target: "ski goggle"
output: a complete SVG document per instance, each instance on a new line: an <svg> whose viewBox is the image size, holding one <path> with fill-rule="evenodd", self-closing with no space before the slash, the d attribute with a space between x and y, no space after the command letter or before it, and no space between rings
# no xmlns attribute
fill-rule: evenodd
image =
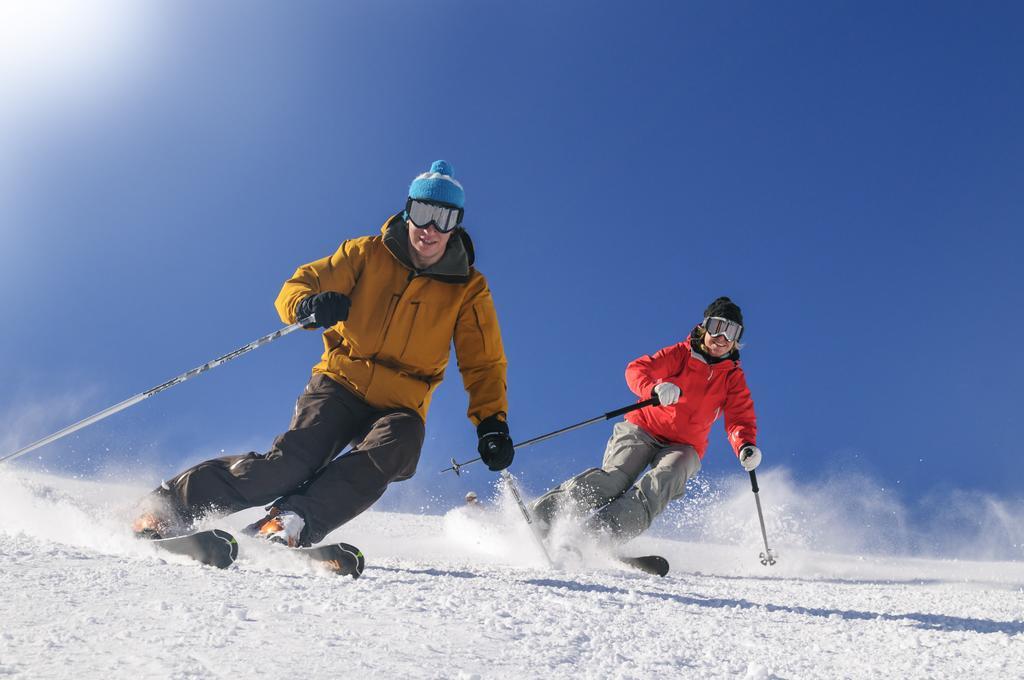
<svg viewBox="0 0 1024 680"><path fill-rule="evenodd" d="M735 342L742 332L743 326L733 321L719 317L706 317L702 324L710 336L715 337L724 335L729 342Z"/></svg>
<svg viewBox="0 0 1024 680"><path fill-rule="evenodd" d="M442 233L449 233L461 225L464 213L464 209L428 203L410 198L407 203L406 210L409 219L417 228L426 228L431 224L435 225L436 230Z"/></svg>

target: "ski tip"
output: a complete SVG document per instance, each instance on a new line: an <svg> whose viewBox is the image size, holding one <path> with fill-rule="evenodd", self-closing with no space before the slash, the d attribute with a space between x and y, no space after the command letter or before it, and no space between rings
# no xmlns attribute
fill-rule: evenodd
<svg viewBox="0 0 1024 680"><path fill-rule="evenodd" d="M238 556L239 547L236 538L229 532L217 529L213 529L213 534L218 538L228 544L230 561L226 566L228 566L236 560Z"/></svg>
<svg viewBox="0 0 1024 680"><path fill-rule="evenodd" d="M345 575L351 575L353 579L358 579L362 574L365 568L365 557L360 549L352 545L344 543L337 544L341 550L351 556L350 567Z"/></svg>
<svg viewBox="0 0 1024 680"><path fill-rule="evenodd" d="M668 573L670 569L670 565L667 559L659 555L647 555L638 557L620 557L619 559L626 565L649 574L665 577Z"/></svg>
<svg viewBox="0 0 1024 680"><path fill-rule="evenodd" d="M350 576L355 580L361 576L365 568L365 557L360 549L350 544L338 542L326 545L296 549L311 559L319 563L329 571L337 575Z"/></svg>
<svg viewBox="0 0 1024 680"><path fill-rule="evenodd" d="M214 529L200 531L185 535L151 539L153 544L169 552L189 557L203 564L222 569L229 567L233 564L238 554L238 545L233 535L223 530Z"/></svg>

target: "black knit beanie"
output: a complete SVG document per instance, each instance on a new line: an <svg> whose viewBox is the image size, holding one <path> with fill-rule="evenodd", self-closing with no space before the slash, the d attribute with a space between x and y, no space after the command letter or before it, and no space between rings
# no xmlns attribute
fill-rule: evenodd
<svg viewBox="0 0 1024 680"><path fill-rule="evenodd" d="M718 317L733 321L743 326L743 317L739 306L737 305L728 297L723 296L716 299L708 306L704 312L704 317Z"/></svg>

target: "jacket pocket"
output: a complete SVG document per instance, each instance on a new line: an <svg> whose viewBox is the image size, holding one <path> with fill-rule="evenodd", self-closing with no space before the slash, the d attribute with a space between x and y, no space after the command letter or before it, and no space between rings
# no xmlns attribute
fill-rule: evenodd
<svg viewBox="0 0 1024 680"><path fill-rule="evenodd" d="M381 352L386 342L390 326L400 299L400 295L393 294L389 302L378 337L374 352L375 355Z"/></svg>
<svg viewBox="0 0 1024 680"><path fill-rule="evenodd" d="M410 303L411 311L406 330L406 336L401 346L400 359L403 363L426 374L432 374L447 363L454 330L452 315L444 315L442 306L435 302L416 301Z"/></svg>
<svg viewBox="0 0 1024 680"><path fill-rule="evenodd" d="M476 304L473 308L474 315L476 320L477 327L481 337L481 344L483 356L491 356L495 349L492 337L493 332L491 318L488 314L483 311L480 304Z"/></svg>

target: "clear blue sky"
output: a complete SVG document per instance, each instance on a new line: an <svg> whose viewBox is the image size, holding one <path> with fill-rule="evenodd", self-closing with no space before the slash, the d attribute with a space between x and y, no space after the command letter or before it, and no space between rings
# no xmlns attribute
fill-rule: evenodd
<svg viewBox="0 0 1024 680"><path fill-rule="evenodd" d="M274 296L297 265L331 254L343 239L373 233L402 206L409 181L437 158L449 159L466 189L468 227L495 296L508 356L512 433L519 441L632 402L622 374L626 362L684 338L710 299L726 293L742 305L748 328L743 359L758 411L765 466L783 466L808 483L838 470L869 475L908 501L955 487L1017 497L1022 478L1020 318L1024 167L1023 9L1019 3L759 2L435 2L175 3L134 10L118 48L85 74L52 64L41 86L0 80L0 100L16 105L0 118L0 316L0 407L9 451L277 328ZM318 332L289 337L39 452L48 467L90 473L140 472L154 481L204 457L265 447L281 431L321 349ZM419 475L409 486L445 501L490 479L480 466L467 481L436 474L450 457L474 458L476 442L454 361L432 409ZM610 427L601 425L519 453L514 467L532 492L599 461ZM710 475L742 474L716 425L704 469ZM100 48L82 38L83 54Z"/></svg>

